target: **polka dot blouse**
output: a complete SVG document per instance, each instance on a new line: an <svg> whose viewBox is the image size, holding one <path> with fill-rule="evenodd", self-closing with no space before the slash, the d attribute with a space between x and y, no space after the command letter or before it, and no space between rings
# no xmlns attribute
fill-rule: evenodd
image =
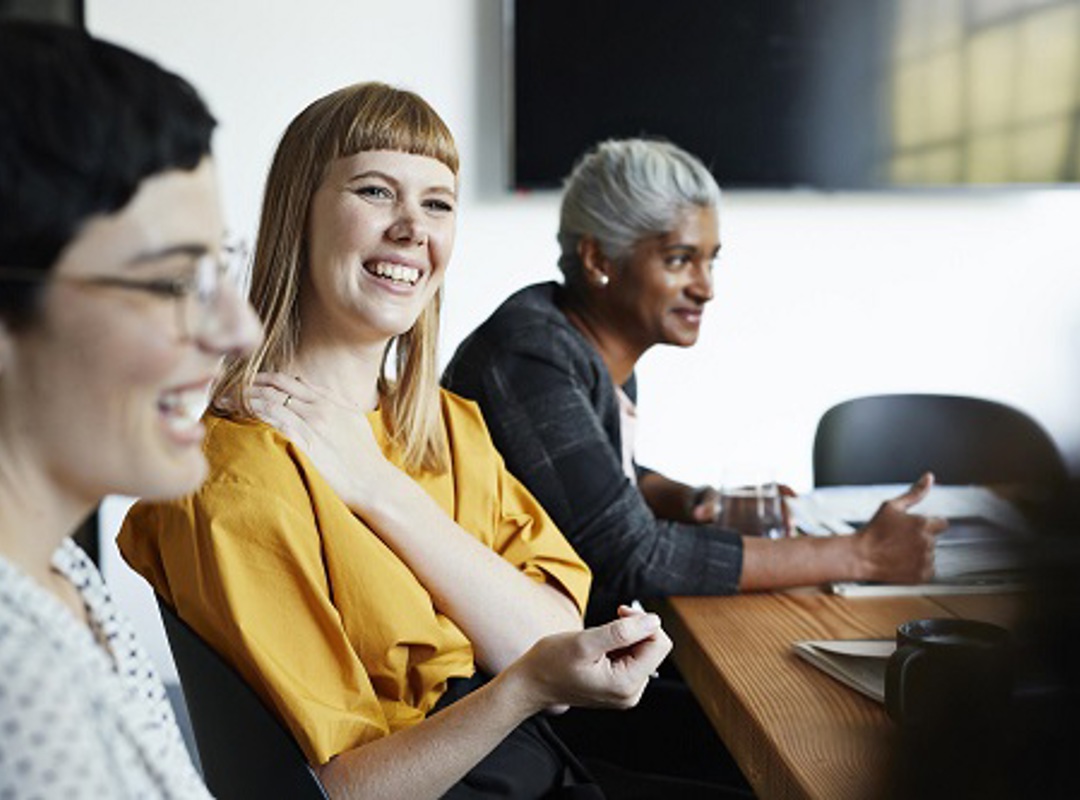
<svg viewBox="0 0 1080 800"><path fill-rule="evenodd" d="M79 590L90 620L89 629L56 598L11 563L0 557L0 800L70 800L114 798L209 798L186 752L162 684L126 619L117 609L96 567L75 543L67 539L53 557L53 566Z"/></svg>

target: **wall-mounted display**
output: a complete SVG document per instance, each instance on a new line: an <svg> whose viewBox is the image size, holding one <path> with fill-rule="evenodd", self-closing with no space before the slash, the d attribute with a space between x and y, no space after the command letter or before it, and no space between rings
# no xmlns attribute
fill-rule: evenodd
<svg viewBox="0 0 1080 800"><path fill-rule="evenodd" d="M506 0L511 88L511 181L515 188L555 187L569 171L577 154L603 138L645 135L667 138L701 156L725 187L861 189L900 187L1076 183L1080 175L1080 0L618 0Z"/></svg>

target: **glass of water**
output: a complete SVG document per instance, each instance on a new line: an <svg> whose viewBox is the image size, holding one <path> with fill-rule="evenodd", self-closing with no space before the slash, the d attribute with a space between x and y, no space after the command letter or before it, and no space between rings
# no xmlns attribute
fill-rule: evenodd
<svg viewBox="0 0 1080 800"><path fill-rule="evenodd" d="M784 538L787 533L783 510L783 498L778 483L772 480L747 484L723 484L720 489L720 507L718 522L723 527L735 530L746 536L757 536L772 539Z"/></svg>

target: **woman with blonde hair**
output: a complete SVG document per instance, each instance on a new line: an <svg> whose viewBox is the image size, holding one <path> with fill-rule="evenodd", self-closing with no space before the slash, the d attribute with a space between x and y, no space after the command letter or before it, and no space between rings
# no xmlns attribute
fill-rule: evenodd
<svg viewBox="0 0 1080 800"><path fill-rule="evenodd" d="M620 619L598 629L580 630L590 574L536 501L505 469L475 406L437 387L435 348L441 287L453 245L459 164L452 136L439 116L417 95L374 82L346 87L311 104L287 128L269 171L253 271L251 299L266 328L266 341L253 355L233 361L214 393L215 416L206 418L210 478L196 494L180 502L136 505L119 538L125 557L184 619L229 660L284 720L333 797L558 797L599 791L537 713L547 708L580 705L625 707L637 701L648 675L671 647L656 618L623 608Z"/></svg>

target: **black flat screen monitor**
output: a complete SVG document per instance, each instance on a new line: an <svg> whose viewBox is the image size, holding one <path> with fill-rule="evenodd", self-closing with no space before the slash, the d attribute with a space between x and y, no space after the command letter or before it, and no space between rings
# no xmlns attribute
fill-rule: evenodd
<svg viewBox="0 0 1080 800"><path fill-rule="evenodd" d="M668 139L702 157L724 187L862 189L893 187L1075 183L1080 169L1080 0L616 0L506 0L512 73L512 186L521 189L558 187L582 151L608 137L646 136Z"/></svg>

